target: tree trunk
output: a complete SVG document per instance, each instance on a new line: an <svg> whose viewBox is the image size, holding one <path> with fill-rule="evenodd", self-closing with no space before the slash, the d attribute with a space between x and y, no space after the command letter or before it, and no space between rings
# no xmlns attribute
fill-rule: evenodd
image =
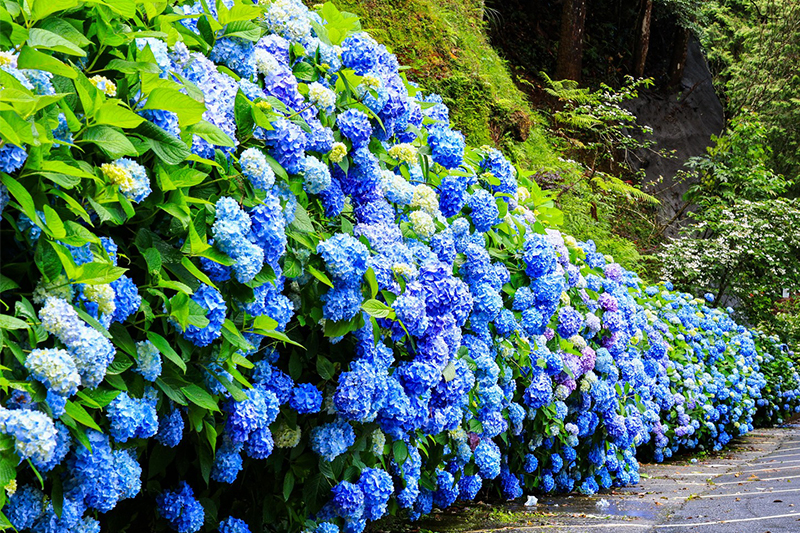
<svg viewBox="0 0 800 533"><path fill-rule="evenodd" d="M673 45L673 51L668 73L669 80L668 85L671 87L677 87L681 82L683 76L687 58L688 46L690 36L690 32L688 28L678 27L676 33Z"/></svg>
<svg viewBox="0 0 800 533"><path fill-rule="evenodd" d="M558 51L556 79L568 79L580 81L582 61L582 49L586 11L586 0L563 0L563 4L561 24L561 31Z"/></svg>
<svg viewBox="0 0 800 533"><path fill-rule="evenodd" d="M651 22L653 6L653 0L640 0L640 9L638 22L634 54L634 67L633 71L636 78L641 78L644 74L646 60L649 48L651 29Z"/></svg>

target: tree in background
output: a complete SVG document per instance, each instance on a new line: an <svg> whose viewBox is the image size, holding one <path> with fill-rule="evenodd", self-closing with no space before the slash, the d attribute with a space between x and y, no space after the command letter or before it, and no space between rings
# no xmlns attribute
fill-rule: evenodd
<svg viewBox="0 0 800 533"><path fill-rule="evenodd" d="M582 64L584 31L587 7L586 0L563 0L560 38L559 42L556 78L580 81Z"/></svg>
<svg viewBox="0 0 800 533"><path fill-rule="evenodd" d="M666 276L683 289L712 292L716 304L741 303L742 313L752 322L773 330L775 304L783 295L784 288L796 292L800 284L800 202L782 197L792 185L791 181L774 172L771 165L772 155L767 139L768 131L757 114L750 113L734 119L730 128L724 135L714 139L715 143L704 157L691 159L687 165L696 176L697 183L686 194L686 206L694 205L692 217L698 222L685 230L684 236L667 244L661 254Z"/></svg>

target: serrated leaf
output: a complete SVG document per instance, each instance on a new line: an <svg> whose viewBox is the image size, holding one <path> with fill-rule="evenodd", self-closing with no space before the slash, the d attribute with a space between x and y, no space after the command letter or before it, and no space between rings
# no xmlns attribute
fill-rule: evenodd
<svg viewBox="0 0 800 533"><path fill-rule="evenodd" d="M235 141L218 127L204 120L184 128L184 132L196 135L207 141L209 143L216 146L231 147L235 147Z"/></svg>
<svg viewBox="0 0 800 533"><path fill-rule="evenodd" d="M135 128L145 120L142 117L122 105L121 100L113 99L106 102L97 109L94 115L96 124L103 124L115 126L122 128Z"/></svg>
<svg viewBox="0 0 800 533"><path fill-rule="evenodd" d="M97 424L82 406L72 401L67 401L65 408L66 413L74 420L88 427L96 430L102 432L101 428Z"/></svg>
<svg viewBox="0 0 800 533"><path fill-rule="evenodd" d="M377 318L394 318L395 314L395 311L384 303L375 299L371 299L364 302L361 307L363 311L364 311L371 316Z"/></svg>
<svg viewBox="0 0 800 533"><path fill-rule="evenodd" d="M155 155L165 163L169 165L176 165L186 160L192 154L187 145L180 139L170 134L161 128L148 121L144 121L133 132L147 140L148 145Z"/></svg>
<svg viewBox="0 0 800 533"><path fill-rule="evenodd" d="M219 408L213 396L205 390L194 384L182 387L180 389L189 401L202 408L213 411L219 411Z"/></svg>
<svg viewBox="0 0 800 533"><path fill-rule="evenodd" d="M28 46L23 46L17 59L18 68L23 69L36 69L45 71L71 79L75 79L77 76L75 69L59 60L47 54L38 51Z"/></svg>
<svg viewBox="0 0 800 533"><path fill-rule="evenodd" d="M205 104L194 99L189 96L171 88L154 88L147 97L147 101L143 108L150 109L166 110L175 113L178 117L180 126L182 127L194 124L202 120L202 116L206 109Z"/></svg>
<svg viewBox="0 0 800 533"><path fill-rule="evenodd" d="M27 329L31 326L28 323L15 317L10 316L6 315L0 315L0 328L8 330L14 330Z"/></svg>
<svg viewBox="0 0 800 533"><path fill-rule="evenodd" d="M46 49L63 53L69 55L73 55L82 57L86 56L86 52L77 45L55 33L41 28L31 28L26 43L29 47L37 49Z"/></svg>
<svg viewBox="0 0 800 533"><path fill-rule="evenodd" d="M78 267L77 274L73 281L74 283L97 284L108 284L120 278L128 269L115 266L109 263L91 262L82 265Z"/></svg>
<svg viewBox="0 0 800 533"><path fill-rule="evenodd" d="M147 335L148 340L159 350L162 355L177 366L185 373L187 369L187 367L185 363L178 353L174 350L165 338L155 332L149 331Z"/></svg>
<svg viewBox="0 0 800 533"><path fill-rule="evenodd" d="M126 136L119 130L108 125L98 125L90 128L85 132L81 140L95 144L112 159L118 159L124 156L139 156L138 151Z"/></svg>
<svg viewBox="0 0 800 533"><path fill-rule="evenodd" d="M327 275L320 271L310 265L307 265L307 269L309 273L313 275L313 276L324 284L331 288L334 288L333 282L329 279Z"/></svg>

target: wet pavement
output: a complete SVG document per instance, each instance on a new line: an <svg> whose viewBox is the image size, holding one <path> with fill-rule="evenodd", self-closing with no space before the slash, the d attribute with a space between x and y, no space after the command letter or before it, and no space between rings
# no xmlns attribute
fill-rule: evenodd
<svg viewBox="0 0 800 533"><path fill-rule="evenodd" d="M438 531L505 532L510 533L544 531L577 533L585 531L594 533L641 532L687 533L800 533L800 425L795 424L779 428L759 429L737 439L722 452L703 457L692 463L688 458L665 464L642 464L643 479L637 486L606 492L592 497L574 496L542 497L536 506L511 505L500 507L480 506L451 515L435 516L419 525L424 530Z"/></svg>

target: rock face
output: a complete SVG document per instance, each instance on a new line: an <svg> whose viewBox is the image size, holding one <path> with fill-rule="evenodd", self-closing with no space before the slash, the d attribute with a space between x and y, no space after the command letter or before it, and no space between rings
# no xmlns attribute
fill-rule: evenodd
<svg viewBox="0 0 800 533"><path fill-rule="evenodd" d="M637 154L640 159L638 167L645 169L646 175L642 188L661 200L660 213L663 222L674 220L664 233L668 236L675 236L690 209L684 210L680 216L675 217L684 207L683 195L694 182L675 178L688 158L704 154L711 141L711 135L719 135L723 130L725 121L723 107L715 91L712 81L712 76L697 39L692 38L689 45L686 65L679 93L649 92L641 91L638 99L631 101L627 107L636 114L639 123L648 125L653 128L653 138L657 143L656 150L675 151L675 158L663 158L650 151L642 151Z"/></svg>

